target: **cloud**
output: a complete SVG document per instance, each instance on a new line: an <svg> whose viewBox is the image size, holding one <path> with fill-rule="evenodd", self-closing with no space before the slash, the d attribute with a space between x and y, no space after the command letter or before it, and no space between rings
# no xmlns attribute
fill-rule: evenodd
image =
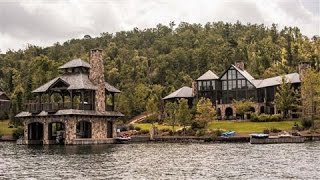
<svg viewBox="0 0 320 180"><path fill-rule="evenodd" d="M171 21L179 22L202 23L217 21L235 22L238 20L244 23L263 23L267 25L274 23L278 24L280 28L286 26L296 26L300 28L302 33L310 37L314 35L319 35L320 27L319 8L313 8L319 6L319 0L308 0L304 1L296 0L271 0L267 1L259 0L246 0L236 1L226 0L222 1L202 0L192 0L188 1L180 0L157 0L153 1L137 0L114 0L106 1L98 0L86 1L82 0L78 1L74 0L57 0L55 1L43 0L26 1L0 1L0 48L3 52L10 48L16 49L25 47L27 43L43 46L51 45L58 41L62 42L72 38L80 38L87 34L93 36L97 36L103 32L109 32L113 33L118 31L127 30L137 27L141 29L149 27L153 27L160 23L167 24Z"/></svg>

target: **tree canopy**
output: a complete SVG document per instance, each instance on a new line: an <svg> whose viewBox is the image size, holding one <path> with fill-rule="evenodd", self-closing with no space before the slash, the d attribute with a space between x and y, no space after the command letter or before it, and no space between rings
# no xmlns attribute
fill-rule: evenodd
<svg viewBox="0 0 320 180"><path fill-rule="evenodd" d="M104 49L105 80L122 91L118 98L117 108L129 117L139 114L146 111L146 101L156 91L158 99L183 86L191 86L192 80L197 78L209 69L218 73L224 71L226 67L238 60L242 60L246 64L246 68L255 78L262 78L294 72L299 62L310 61L319 71L320 63L320 39L318 35L311 38L302 35L298 27L285 27L281 30L274 24L270 27L260 24L249 24L216 22L203 24L191 24L184 22L177 25L172 21L169 26L160 24L153 28L141 29L135 28L129 31L123 31L112 34L105 32L96 37L88 35L81 39L71 39L61 44L56 43L48 47L40 47L29 44L26 49L14 51L10 50L0 55L0 86L13 99L12 114L20 111L22 107L21 102L34 98L29 92L58 75L58 67L74 58L80 58L88 61L89 50L98 47Z"/></svg>

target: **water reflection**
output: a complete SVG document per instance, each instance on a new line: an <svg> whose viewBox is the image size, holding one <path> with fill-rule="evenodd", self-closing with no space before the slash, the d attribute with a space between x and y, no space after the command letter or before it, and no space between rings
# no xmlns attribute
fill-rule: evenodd
<svg viewBox="0 0 320 180"><path fill-rule="evenodd" d="M159 179L263 179L317 179L320 171L320 143L293 144L262 145L238 144L185 144L155 143L116 145L61 146L18 146L13 143L0 143L0 179L17 179L21 178L50 179Z"/></svg>

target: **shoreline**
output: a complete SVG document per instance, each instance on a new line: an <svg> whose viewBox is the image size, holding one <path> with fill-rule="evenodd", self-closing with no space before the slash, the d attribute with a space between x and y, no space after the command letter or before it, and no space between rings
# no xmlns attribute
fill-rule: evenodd
<svg viewBox="0 0 320 180"><path fill-rule="evenodd" d="M150 142L163 143L161 142L170 143L250 143L250 136L244 136L238 137L240 136L228 137L215 137L217 138L207 137L187 136L163 136L155 137L154 139L150 139L150 136L144 135L146 136L132 136L130 141L126 142L127 143L146 143ZM302 143L309 142L320 141L320 135L305 135L301 136L292 136L295 137L299 137L304 138L304 142ZM17 141L11 137L2 138L4 137L0 138L0 142L12 142ZM280 143L274 143L277 144L282 144Z"/></svg>

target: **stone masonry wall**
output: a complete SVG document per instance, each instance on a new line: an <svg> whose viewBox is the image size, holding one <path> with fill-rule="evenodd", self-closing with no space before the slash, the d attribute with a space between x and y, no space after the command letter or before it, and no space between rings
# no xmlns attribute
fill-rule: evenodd
<svg viewBox="0 0 320 180"><path fill-rule="evenodd" d="M90 53L90 63L91 67L90 71L89 78L97 87L95 98L95 107L96 111L103 112L105 111L105 87L104 70L104 66L102 56L102 50L100 49L92 49Z"/></svg>
<svg viewBox="0 0 320 180"><path fill-rule="evenodd" d="M23 120L24 130L24 144L28 144L28 124L35 122L39 122L39 123L43 124L43 144L50 144L48 132L48 128L50 123L55 122L60 122L64 123L65 127L65 144L74 144L74 140L76 140L77 139L76 134L76 126L78 122L82 121L86 121L91 123L91 138L87 138L88 141L93 140L91 141L98 140L107 139L107 124L108 120L107 120L103 117L97 117L75 116L60 116L56 117L52 116L51 117L45 116L47 117L37 117L25 119Z"/></svg>

